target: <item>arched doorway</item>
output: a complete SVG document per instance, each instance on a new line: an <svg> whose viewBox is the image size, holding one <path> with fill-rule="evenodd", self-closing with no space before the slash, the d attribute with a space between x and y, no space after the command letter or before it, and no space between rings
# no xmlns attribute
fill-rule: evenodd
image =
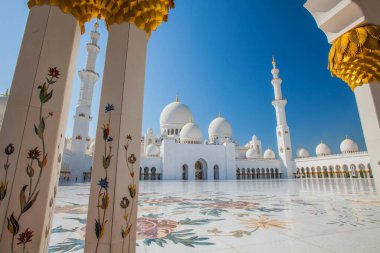
<svg viewBox="0 0 380 253"><path fill-rule="evenodd" d="M353 164L351 164L350 167L351 173L351 177L355 177L353 178L357 177L356 168L357 167Z"/></svg>
<svg viewBox="0 0 380 253"><path fill-rule="evenodd" d="M198 180L206 180L207 178L207 166L206 162L202 159L199 159L195 164L195 179Z"/></svg>
<svg viewBox="0 0 380 253"><path fill-rule="evenodd" d="M214 165L214 180L219 180L219 166L218 165Z"/></svg>
<svg viewBox="0 0 380 253"><path fill-rule="evenodd" d="M182 167L182 180L188 180L188 165L186 164L185 163Z"/></svg>
<svg viewBox="0 0 380 253"><path fill-rule="evenodd" d="M236 179L239 180L240 180L240 168L237 168L236 173Z"/></svg>
<svg viewBox="0 0 380 253"><path fill-rule="evenodd" d="M151 169L151 180L156 180L156 169L157 168L153 167Z"/></svg>
<svg viewBox="0 0 380 253"><path fill-rule="evenodd" d="M241 172L242 170L242 179L246 179L246 172L245 168L242 168Z"/></svg>
<svg viewBox="0 0 380 253"><path fill-rule="evenodd" d="M144 180L149 180L149 169L150 168L146 167L144 169Z"/></svg>

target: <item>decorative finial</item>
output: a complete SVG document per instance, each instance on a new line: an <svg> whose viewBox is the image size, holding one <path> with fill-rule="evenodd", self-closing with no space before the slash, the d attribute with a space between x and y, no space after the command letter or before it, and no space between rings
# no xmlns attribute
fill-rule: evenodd
<svg viewBox="0 0 380 253"><path fill-rule="evenodd" d="M176 102L179 102L179 97L177 93L176 98Z"/></svg>
<svg viewBox="0 0 380 253"><path fill-rule="evenodd" d="M272 55L272 64L275 69L276 67L276 61L274 55Z"/></svg>
<svg viewBox="0 0 380 253"><path fill-rule="evenodd" d="M189 123L193 123L193 117L190 117L190 119Z"/></svg>
<svg viewBox="0 0 380 253"><path fill-rule="evenodd" d="M219 111L218 116L218 118L222 117L221 113Z"/></svg>
<svg viewBox="0 0 380 253"><path fill-rule="evenodd" d="M9 89L7 87L5 94L6 97L10 96L9 95Z"/></svg>

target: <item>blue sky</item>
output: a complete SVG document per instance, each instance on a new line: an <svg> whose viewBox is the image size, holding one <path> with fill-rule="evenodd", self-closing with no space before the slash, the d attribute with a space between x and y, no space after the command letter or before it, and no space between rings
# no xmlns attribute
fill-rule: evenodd
<svg viewBox="0 0 380 253"><path fill-rule="evenodd" d="M259 0L176 0L176 7L170 14L168 23L164 23L151 36L148 47L143 124L143 131L152 126L155 132L159 133L159 115L165 105L173 101L178 92L181 101L187 104L192 110L195 122L203 129L203 135L207 138L207 129L209 124L220 112L233 126L233 137L241 144L246 143L254 133L262 140L263 148L270 147L276 151L275 112L271 102L274 96L271 80L271 56L275 55L283 82L282 88L284 97L288 100L287 115L294 152L299 146L307 147L313 154L316 145L322 140L328 144L334 152L339 152L339 144L346 135L358 142L360 149L366 149L353 92L340 79L332 78L327 68L327 57L330 47L324 35L317 27L312 17L303 6L305 0L282 1L278 0L265 1ZM10 87L28 13L26 1L7 1L3 7L6 11L0 17L3 37L0 41L0 92ZM101 52L98 58L97 71L102 75L104 64L107 33L102 22L100 29L101 36L100 43ZM73 122L71 117L74 113L79 91L80 80L75 76L67 135L71 135ZM87 25L87 32L82 38L77 66L78 70L84 67L86 56L85 47L93 22ZM101 81L96 84L93 111L94 118L91 126L90 135L95 135Z"/></svg>

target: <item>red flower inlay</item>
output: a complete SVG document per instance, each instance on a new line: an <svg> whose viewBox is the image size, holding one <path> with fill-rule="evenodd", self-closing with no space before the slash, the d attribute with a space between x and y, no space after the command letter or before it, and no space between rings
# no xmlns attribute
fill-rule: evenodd
<svg viewBox="0 0 380 253"><path fill-rule="evenodd" d="M32 241L33 233L34 232L28 229L30 228L27 228L25 232L19 234L19 237L17 238L19 242L17 243L18 245L22 244L26 245L25 244Z"/></svg>
<svg viewBox="0 0 380 253"><path fill-rule="evenodd" d="M49 68L49 73L48 75L55 78L59 78L60 72L57 68L58 67L53 67L55 68Z"/></svg>
<svg viewBox="0 0 380 253"><path fill-rule="evenodd" d="M41 152L42 151L39 151L37 147L36 148L29 150L28 155L28 157L26 158L31 159L39 159Z"/></svg>

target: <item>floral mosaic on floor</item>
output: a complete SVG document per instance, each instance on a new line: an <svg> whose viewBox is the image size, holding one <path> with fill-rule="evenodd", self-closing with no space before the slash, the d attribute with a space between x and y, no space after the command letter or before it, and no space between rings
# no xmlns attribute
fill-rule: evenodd
<svg viewBox="0 0 380 253"><path fill-rule="evenodd" d="M269 248L281 242L288 244L306 244L310 252L326 252L340 252L339 249L315 242L314 239L322 236L346 233L356 239L360 235L367 233L372 228L371 232L380 235L380 204L371 187L372 182L362 181L363 187L356 187L349 188L348 184L358 184L343 180L332 182L332 188L321 187L328 182L320 181L306 181L248 182L217 182L217 187L207 182L188 182L188 186L181 182L157 182L141 183L138 201L137 252L198 252L203 250L221 252L248 252L258 245ZM83 252L89 185L60 186L56 205L49 252ZM374 251L367 250L366 252L379 252L374 239L365 243L370 246L373 242ZM288 249L281 247L284 252L298 252L296 246ZM246 186L240 191L240 184L256 184L256 186ZM321 186L319 191L315 189L309 190L310 186Z"/></svg>

